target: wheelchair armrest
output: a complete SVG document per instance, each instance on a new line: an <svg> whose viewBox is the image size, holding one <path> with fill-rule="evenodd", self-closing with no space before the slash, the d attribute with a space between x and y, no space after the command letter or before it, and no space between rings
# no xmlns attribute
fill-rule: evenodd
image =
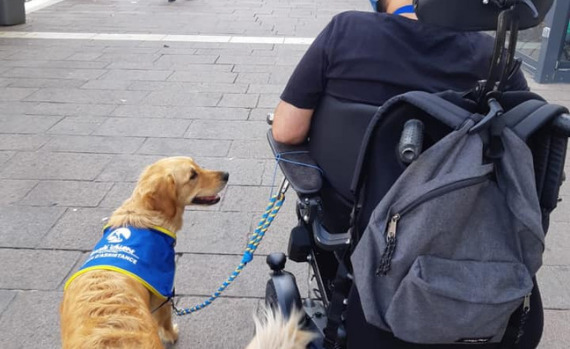
<svg viewBox="0 0 570 349"><path fill-rule="evenodd" d="M284 161L279 161L279 165L285 177L293 188L298 194L307 195L316 193L321 189L322 183L322 178L321 173L316 167L318 166L308 152L308 146L306 143L298 145L291 145L280 143L274 140L271 130L268 130L267 137L271 148L275 156L281 156L287 160L309 165L314 167L308 167Z"/></svg>

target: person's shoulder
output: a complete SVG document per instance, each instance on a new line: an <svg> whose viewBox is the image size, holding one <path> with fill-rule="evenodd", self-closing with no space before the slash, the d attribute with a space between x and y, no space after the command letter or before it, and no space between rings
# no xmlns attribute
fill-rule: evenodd
<svg viewBox="0 0 570 349"><path fill-rule="evenodd" d="M361 23L363 21L378 21L387 15L383 13L372 12L366 11L360 11L352 10L350 11L345 11L335 15L332 20L339 22L347 22L345 23L357 22Z"/></svg>
<svg viewBox="0 0 570 349"><path fill-rule="evenodd" d="M369 31L374 28L382 27L382 23L385 22L387 15L382 13L367 12L361 11L345 11L334 16L331 21L331 24L334 31L340 34L351 34Z"/></svg>

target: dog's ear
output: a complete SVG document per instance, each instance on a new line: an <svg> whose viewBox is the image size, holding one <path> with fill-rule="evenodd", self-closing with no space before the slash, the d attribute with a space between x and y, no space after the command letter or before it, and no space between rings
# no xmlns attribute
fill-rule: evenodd
<svg viewBox="0 0 570 349"><path fill-rule="evenodd" d="M173 174L162 174L154 177L150 183L144 196L145 206L149 209L161 212L167 217L171 218L175 216L177 208L177 197L175 180Z"/></svg>

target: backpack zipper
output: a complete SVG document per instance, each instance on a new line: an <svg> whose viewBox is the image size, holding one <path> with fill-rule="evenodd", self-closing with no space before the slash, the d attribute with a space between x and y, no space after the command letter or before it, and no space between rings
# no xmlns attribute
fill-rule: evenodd
<svg viewBox="0 0 570 349"><path fill-rule="evenodd" d="M466 179L445 185L432 190L422 195L412 202L391 216L386 232L386 246L380 259L380 263L376 270L376 275L386 275L391 268L391 263L397 240L397 231L398 221L408 212L412 210L421 204L434 198L454 190L478 184L483 182L489 178L491 174L486 174L482 176Z"/></svg>

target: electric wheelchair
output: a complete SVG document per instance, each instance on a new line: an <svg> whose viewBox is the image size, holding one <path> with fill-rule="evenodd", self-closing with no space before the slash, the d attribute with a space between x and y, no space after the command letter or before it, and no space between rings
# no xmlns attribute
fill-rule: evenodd
<svg viewBox="0 0 570 349"><path fill-rule="evenodd" d="M296 210L299 223L291 230L287 254L273 253L266 259L272 271L266 289L266 303L278 308L287 316L293 307L304 309L306 316L306 327L321 336L310 345L314 348L345 348L348 337L359 334L347 329L347 322L353 314L347 311L347 304L356 303L355 307L363 307L358 298L349 295L352 284L349 258L366 226L372 210L421 149L425 150L453 130L450 125L418 114L408 108L391 112L373 131L369 130L369 123L382 107L348 102L325 96L320 102L313 116L309 141L301 145L292 146L277 143L269 130L268 139L275 156L289 159L278 163L285 177L280 190L284 192L289 185L297 195ZM488 115L494 111L490 99L497 100L506 111L528 100L543 100L532 92L503 93L504 82L508 75L520 67L520 61L514 58L518 30L538 26L551 6L554 0L415 0L414 4L419 20L461 31L495 31L495 47L488 77L467 93L448 91L437 95L469 111ZM543 220L544 231L548 231L549 215L557 205L559 189L564 179L564 165L568 138L570 134L570 115L562 113L544 125L529 137L527 142L533 154L537 185ZM297 287L295 276L285 270L285 259L310 264L315 285L312 296L302 298ZM424 129L407 129L409 119L420 119ZM535 307L531 316L542 322L542 307ZM535 280L532 302L540 303L540 294ZM518 321L521 309L512 315L512 321ZM370 137L364 137L367 132L374 132ZM363 139L370 141L364 145Z"/></svg>

